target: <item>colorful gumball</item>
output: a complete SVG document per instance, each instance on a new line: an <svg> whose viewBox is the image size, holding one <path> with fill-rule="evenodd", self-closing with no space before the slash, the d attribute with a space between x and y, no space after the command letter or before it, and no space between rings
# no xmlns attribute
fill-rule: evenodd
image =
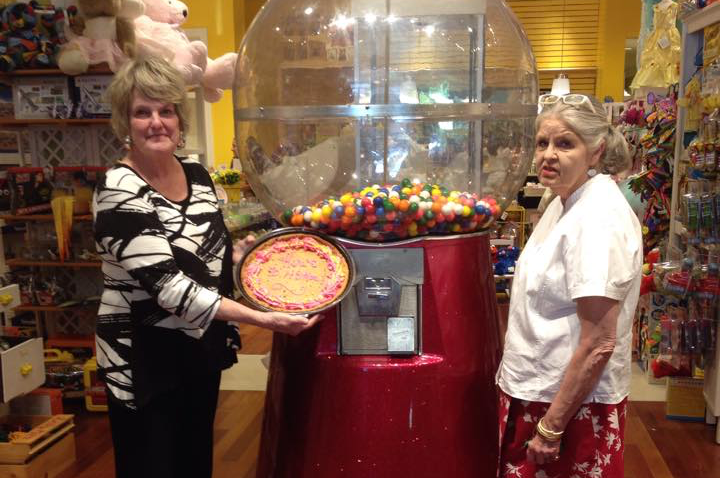
<svg viewBox="0 0 720 478"><path fill-rule="evenodd" d="M294 226L304 226L323 230L331 234L338 234L363 240L382 241L433 234L472 232L489 227L499 215L500 206L493 196L481 197L474 193L451 191L441 185L423 183L405 178L399 184L374 185L345 192L337 197L332 197L313 205L300 205L286 211L281 215L282 222Z"/></svg>

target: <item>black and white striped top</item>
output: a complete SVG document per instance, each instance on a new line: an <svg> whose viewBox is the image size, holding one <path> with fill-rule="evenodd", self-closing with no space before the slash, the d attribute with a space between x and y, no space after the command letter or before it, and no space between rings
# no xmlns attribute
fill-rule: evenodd
<svg viewBox="0 0 720 478"><path fill-rule="evenodd" d="M152 188L130 167L118 163L96 187L94 198L95 242L102 261L104 288L96 325L96 348L98 367L113 399L129 408L141 406L157 394L175 389L193 374L230 366L236 359L234 352L239 346L239 338L235 328L226 323L212 320L220 304L221 297L232 294L232 250L231 241L220 212L213 184L204 166L195 160L180 159L188 181L188 197L182 202L170 201Z"/></svg>

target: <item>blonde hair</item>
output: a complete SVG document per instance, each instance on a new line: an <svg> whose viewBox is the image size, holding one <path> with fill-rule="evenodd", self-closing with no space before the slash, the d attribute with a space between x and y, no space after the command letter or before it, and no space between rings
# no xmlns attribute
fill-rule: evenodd
<svg viewBox="0 0 720 478"><path fill-rule="evenodd" d="M569 105L559 101L551 106L544 109L538 116L536 120L536 130L546 119L556 119L566 124L574 133L578 135L593 155L604 144L604 150L599 160L598 169L607 174L617 174L627 170L632 166L632 160L627 143L623 135L607 121L602 105L595 98L589 97L596 112L591 111L586 105Z"/></svg>
<svg viewBox="0 0 720 478"><path fill-rule="evenodd" d="M133 93L136 92L149 99L173 104L180 122L181 132L187 132L189 127L186 85L181 73L167 61L161 58L152 56L144 56L125 63L116 74L108 90L108 95L112 110L111 125L117 137L122 140L130 133L130 111L133 99Z"/></svg>

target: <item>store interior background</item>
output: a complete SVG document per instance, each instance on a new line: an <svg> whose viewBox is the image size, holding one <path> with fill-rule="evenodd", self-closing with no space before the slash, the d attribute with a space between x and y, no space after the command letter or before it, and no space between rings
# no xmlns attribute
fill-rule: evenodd
<svg viewBox="0 0 720 478"><path fill-rule="evenodd" d="M617 102L626 99L627 88L635 73L635 47L640 29L641 2L636 0L505 0L522 24L533 48L536 59L541 92L549 92L554 78L564 72L570 80L572 92L593 95L600 99L611 97ZM193 5L207 5L209 1L187 0L191 12L185 25L189 28L202 28L206 25L217 25L216 29L208 29L208 42L211 57L223 53L231 42L239 49L244 34L265 0L234 0L234 20L228 17L220 5L228 3L220 0L209 0L213 8L205 7L201 15L195 16L196 10ZM241 356L238 365L224 374L221 387L226 390L265 390L267 372L265 355L247 354ZM213 105L214 163L217 168L228 166L230 146L232 139L232 101L227 93L220 103ZM665 389L663 385L649 384L642 370L635 365L632 398L636 400L665 401Z"/></svg>
<svg viewBox="0 0 720 478"><path fill-rule="evenodd" d="M641 0L506 0L521 22L530 40L538 65L541 91L548 92L560 71L568 75L573 92L591 94L602 100L609 96L615 101L623 101L636 71L637 40L641 25ZM634 364L631 391L635 416L629 421L626 460L626 477L675 477L692 476L700 469L708 470L707 464L720 460L720 452L714 449L712 428L700 423L689 423L665 420L666 385L651 383L644 371ZM225 390L242 390L244 404L259 403L266 384L267 358L263 349L269 345L269 336L261 331L248 332L247 346L238 365L225 373L221 387ZM227 157L227 143L233 135L230 126L231 110L224 104L214 106L215 166L222 165ZM234 41L238 47L245 31L264 2L260 0L235 1ZM217 51L213 41L220 43L229 39L209 31L210 50ZM191 15L189 24L201 26L205 20L199 21ZM678 447L678 441L689 444L693 452ZM236 466L242 470L245 460L239 457ZM247 469L247 476L253 476L251 463ZM252 457L252 451L246 450L242 455ZM259 427L259 414L253 418ZM702 454L703 458L696 458L695 453ZM232 406L229 398L225 407ZM201 2L188 1L188 5Z"/></svg>
<svg viewBox="0 0 720 478"><path fill-rule="evenodd" d="M506 2L514 11L523 25L532 44L538 66L541 90L549 90L553 80L561 71L568 75L574 92L592 94L601 99L609 96L618 101L622 101L626 74L626 56L634 54L626 42L636 39L640 28L641 2L637 0L510 0ZM207 30L209 57L214 58L228 52L238 50L245 32L265 0L184 0L189 10L188 19L182 28ZM231 149L233 134L232 98L228 91L219 102L212 105L212 146L209 158L216 167L229 166L232 158ZM0 6L12 2L2 0Z"/></svg>
<svg viewBox="0 0 720 478"><path fill-rule="evenodd" d="M637 38L640 30L642 5L640 0L505 0L521 21L530 40L537 62L541 92L549 92L554 78L561 72L569 76L572 92L591 94L602 100L608 97L622 102L634 75ZM720 470L720 447L713 443L714 432L701 423L669 422L664 416L665 385L650 384L645 373L635 366L630 399L639 402L654 402L658 405L637 404L627 430L632 437L626 444L626 476L633 478L675 478L695 476L701 461L706 470L709 463ZM217 476L254 477L267 375L268 353L272 338L267 331L247 327L242 329L243 345L238 364L223 374L221 399L216 426L216 452ZM182 28L206 30L209 57L215 58L229 51L237 51L250 24L264 4L264 0L183 0L189 9L188 19ZM107 476L103 470L112 463L108 426L102 414L96 414L91 420L78 425L78 450L85 448L85 453L74 469L62 474L59 478ZM209 163L216 168L229 167L232 159L231 146L234 135L231 92L226 92L222 100L211 106L212 140L208 153ZM1 6L12 2L0 0Z"/></svg>
<svg viewBox="0 0 720 478"><path fill-rule="evenodd" d="M640 30L641 1L637 0L508 0L508 4L519 18L532 44L538 66L541 90L549 90L555 77L562 71L568 75L574 92L592 94L601 99L610 96L616 101L622 101L626 78L635 72L626 70L626 58L635 55L632 45ZM185 0L190 12L185 28L207 28L209 53L212 58L238 49L245 32L265 1L258 0ZM230 164L233 132L232 103L231 96L227 93L220 102L212 106L213 148L212 162L218 167ZM231 3L233 11L231 16L228 8Z"/></svg>
<svg viewBox="0 0 720 478"><path fill-rule="evenodd" d="M641 0L505 0L521 21L530 40L537 62L541 92L549 92L553 80L562 72L569 76L572 92L594 95L602 101L608 97L619 103L628 99L629 85L636 72L637 39L641 26ZM713 439L713 428L702 423L689 423L667 420L665 414L666 386L662 383L654 383L638 365L634 364L630 398L633 403L626 445L626 476L633 478L648 477L676 477L693 476L701 470L717 469L720 456ZM244 390L245 400L252 401L265 389L268 358L261 347L254 346L270 340L263 332L254 332L249 342L250 346L241 357L238 365L224 374L221 386L224 390ZM244 24L236 23L235 34L238 46L244 32L263 3L257 0L235 2L236 18L244 18ZM216 156L215 164L220 167L223 156ZM222 137L219 130L215 126L216 137ZM252 476L252 464L246 476Z"/></svg>

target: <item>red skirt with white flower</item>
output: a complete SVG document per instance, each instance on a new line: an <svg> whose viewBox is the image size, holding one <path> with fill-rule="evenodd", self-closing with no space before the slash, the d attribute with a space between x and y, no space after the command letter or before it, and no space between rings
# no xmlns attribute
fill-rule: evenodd
<svg viewBox="0 0 720 478"><path fill-rule="evenodd" d="M624 435L627 399L615 405L596 403L582 404L575 417L568 424L564 432L559 460L549 464L539 465L529 462L526 455L528 441L533 437L538 420L544 416L549 407L549 403L530 402L519 400L499 391L499 429L500 451L498 476L504 478L622 478L624 474Z"/></svg>

